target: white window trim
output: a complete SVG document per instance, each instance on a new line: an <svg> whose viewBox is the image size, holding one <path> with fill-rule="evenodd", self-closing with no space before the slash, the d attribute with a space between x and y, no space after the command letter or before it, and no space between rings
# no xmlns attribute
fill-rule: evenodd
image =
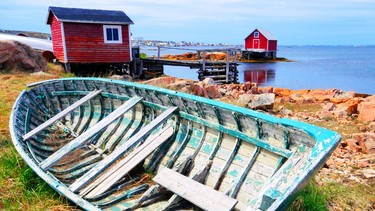
<svg viewBox="0 0 375 211"><path fill-rule="evenodd" d="M122 29L121 25L103 25L104 42L104 43L117 44L121 44L122 42ZM119 35L119 40L117 41L111 41L107 40L107 36L106 29L107 29L109 28L113 29L114 28L118 29L119 34L118 37Z"/></svg>
<svg viewBox="0 0 375 211"><path fill-rule="evenodd" d="M259 38L259 32L254 32L254 38ZM257 35L257 36L256 37L256 35Z"/></svg>

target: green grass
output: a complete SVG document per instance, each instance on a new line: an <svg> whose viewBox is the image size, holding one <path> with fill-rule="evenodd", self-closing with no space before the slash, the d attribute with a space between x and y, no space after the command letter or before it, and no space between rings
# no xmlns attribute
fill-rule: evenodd
<svg viewBox="0 0 375 211"><path fill-rule="evenodd" d="M19 155L12 143L9 132L9 116L13 103L21 91L26 88L25 84L27 84L42 80L54 78L56 76L30 76L29 74L21 73L15 74L0 74L0 159L0 210L73 210L78 208L69 203L67 199L61 196L51 188L30 169Z"/></svg>
<svg viewBox="0 0 375 211"><path fill-rule="evenodd" d="M297 197L288 210L291 211L298 210L315 211L338 210L334 208L339 208L342 210L373 210L373 206L375 203L375 195L374 184L365 185L359 184L352 186L347 185L334 182L328 182L321 186L317 185L315 181L311 181Z"/></svg>
<svg viewBox="0 0 375 211"><path fill-rule="evenodd" d="M375 183L367 184L366 185L362 184L358 184L353 186L349 186L344 184L332 182L329 182L324 184L320 189L329 196L329 207L338 207L344 210L374 210L375 202Z"/></svg>
<svg viewBox="0 0 375 211"><path fill-rule="evenodd" d="M321 211L326 211L328 210L327 206L329 197L325 192L320 189L314 181L310 181L307 185L304 190L301 191L295 200L289 208L288 210L292 211L296 210Z"/></svg>
<svg viewBox="0 0 375 211"><path fill-rule="evenodd" d="M61 76L61 78L69 78L76 77L74 73L63 73Z"/></svg>
<svg viewBox="0 0 375 211"><path fill-rule="evenodd" d="M49 186L29 168L11 145L11 141L3 138L0 142L3 150L0 154L0 210L45 210L54 207L59 210L75 209L74 207L69 205L67 199L62 197Z"/></svg>
<svg viewBox="0 0 375 211"><path fill-rule="evenodd" d="M145 53L140 53L140 58L143 59L147 58L147 54Z"/></svg>

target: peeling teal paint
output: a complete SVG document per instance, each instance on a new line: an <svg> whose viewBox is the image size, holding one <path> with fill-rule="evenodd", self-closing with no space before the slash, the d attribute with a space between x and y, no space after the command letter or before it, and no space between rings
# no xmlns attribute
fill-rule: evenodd
<svg viewBox="0 0 375 211"><path fill-rule="evenodd" d="M233 171L229 171L228 174L235 178L236 178L240 175L239 174L237 170L231 170Z"/></svg>
<svg viewBox="0 0 375 211"><path fill-rule="evenodd" d="M202 151L206 153L206 154L210 154L213 149L213 145L208 143L204 143L202 149Z"/></svg>

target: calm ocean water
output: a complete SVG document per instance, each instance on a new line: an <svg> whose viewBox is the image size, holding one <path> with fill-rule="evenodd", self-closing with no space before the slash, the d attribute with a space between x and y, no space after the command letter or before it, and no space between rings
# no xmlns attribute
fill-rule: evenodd
<svg viewBox="0 0 375 211"><path fill-rule="evenodd" d="M284 57L295 62L259 63L242 63L238 66L239 74L239 82L243 83L247 81L257 82L264 86L270 86L294 89L328 89L335 88L347 91L354 91L360 93L375 94L375 46L279 46L278 57ZM196 70L183 67L165 66L165 74L178 77L197 80L197 75ZM187 52L183 50L167 49L163 49L161 54L181 54ZM157 55L157 50L140 48L148 55Z"/></svg>

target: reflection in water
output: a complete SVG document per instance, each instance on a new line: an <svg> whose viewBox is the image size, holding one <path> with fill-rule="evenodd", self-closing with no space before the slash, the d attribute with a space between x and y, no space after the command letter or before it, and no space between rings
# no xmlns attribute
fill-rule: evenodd
<svg viewBox="0 0 375 211"><path fill-rule="evenodd" d="M255 70L251 69L253 70L244 70L244 82L254 82L259 84L260 85L264 85L275 80L275 70L271 69L261 69Z"/></svg>

